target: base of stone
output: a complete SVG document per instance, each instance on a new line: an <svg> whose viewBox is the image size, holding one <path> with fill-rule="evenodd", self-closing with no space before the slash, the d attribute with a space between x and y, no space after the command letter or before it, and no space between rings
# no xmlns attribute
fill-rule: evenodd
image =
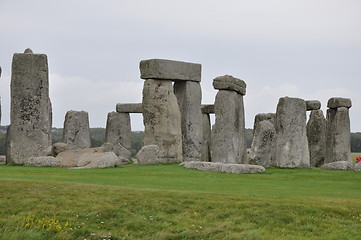
<svg viewBox="0 0 361 240"><path fill-rule="evenodd" d="M251 173L264 172L265 170L266 169L262 166L245 164L232 164L213 162L205 162L194 161L190 162L184 162L180 164L186 168L190 168L205 171L221 172L228 173Z"/></svg>

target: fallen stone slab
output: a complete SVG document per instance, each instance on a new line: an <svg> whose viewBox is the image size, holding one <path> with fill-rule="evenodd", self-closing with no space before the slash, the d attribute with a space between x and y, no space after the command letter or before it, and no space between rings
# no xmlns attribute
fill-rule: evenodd
<svg viewBox="0 0 361 240"><path fill-rule="evenodd" d="M200 162L192 161L190 162L185 162L181 163L185 168L189 168L194 169L205 171L221 172L228 173L251 173L264 172L265 168L262 166L246 164L231 164L212 162Z"/></svg>
<svg viewBox="0 0 361 240"><path fill-rule="evenodd" d="M167 80L178 81L192 81L201 82L201 64L191 63L171 60L159 59L151 59L149 60L142 60L140 63L140 68L141 78L144 79Z"/></svg>
<svg viewBox="0 0 361 240"><path fill-rule="evenodd" d="M361 171L361 162L357 162L359 163L356 163L354 167L353 166L354 171Z"/></svg>
<svg viewBox="0 0 361 240"><path fill-rule="evenodd" d="M225 76L220 76L215 78L213 81L213 85L214 89L223 90L227 90L234 91L242 95L245 95L246 93L246 83L242 80L234 77L230 75L223 75Z"/></svg>
<svg viewBox="0 0 361 240"><path fill-rule="evenodd" d="M39 157L32 157L24 161L24 165L31 166L36 166L43 167L47 166L54 167L58 167L61 165L60 160L52 156L41 156Z"/></svg>
<svg viewBox="0 0 361 240"><path fill-rule="evenodd" d="M347 98L332 97L334 98L330 98L328 101L327 107L332 109L342 107L351 108L352 104L351 99Z"/></svg>
<svg viewBox="0 0 361 240"><path fill-rule="evenodd" d="M321 166L321 169L334 170L349 170L353 168L351 161L336 161L338 162L327 163Z"/></svg>
<svg viewBox="0 0 361 240"><path fill-rule="evenodd" d="M59 153L69 150L69 148L68 144L62 142L58 142L53 144L51 152L54 157L56 157Z"/></svg>
<svg viewBox="0 0 361 240"><path fill-rule="evenodd" d="M118 103L116 106L116 112L121 113L142 113L142 103Z"/></svg>
<svg viewBox="0 0 361 240"><path fill-rule="evenodd" d="M147 146L143 146L140 150L135 156L136 160L134 163L135 164L154 164L161 163L158 158L159 148L157 145L145 145Z"/></svg>
<svg viewBox="0 0 361 240"><path fill-rule="evenodd" d="M314 110L319 110L321 107L321 102L317 100L307 100L306 103L306 107L307 111Z"/></svg>

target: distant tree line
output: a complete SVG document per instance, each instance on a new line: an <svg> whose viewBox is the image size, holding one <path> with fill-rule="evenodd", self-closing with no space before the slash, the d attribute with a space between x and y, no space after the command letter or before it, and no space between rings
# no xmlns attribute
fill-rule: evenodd
<svg viewBox="0 0 361 240"><path fill-rule="evenodd" d="M105 128L90 128L91 142L91 147L99 147L104 143L105 139ZM133 131L132 134L132 154L134 155L141 149L144 135L144 131ZM361 152L361 132L351 133L351 152ZM5 151L6 145L6 126L0 126L0 155L4 155L6 150ZM52 128L52 139L53 143L60 142L62 141L62 136L63 128ZM246 129L246 144L247 148L251 148L253 137L253 129Z"/></svg>

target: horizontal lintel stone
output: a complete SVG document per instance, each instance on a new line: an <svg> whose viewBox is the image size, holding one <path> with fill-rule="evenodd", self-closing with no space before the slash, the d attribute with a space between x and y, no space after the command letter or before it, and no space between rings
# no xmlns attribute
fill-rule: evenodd
<svg viewBox="0 0 361 240"><path fill-rule="evenodd" d="M242 95L245 95L246 93L246 83L242 80L234 77L230 75L223 75L225 76L220 76L215 78L213 81L213 85L214 89L223 90L229 90L234 91Z"/></svg>
<svg viewBox="0 0 361 240"><path fill-rule="evenodd" d="M351 108L352 104L351 99L347 98L333 97L334 98L330 98L328 101L327 107L330 108L337 108L342 107Z"/></svg>
<svg viewBox="0 0 361 240"><path fill-rule="evenodd" d="M307 99L306 104L307 111L314 110L319 110L321 107L321 102L317 100L308 100Z"/></svg>
<svg viewBox="0 0 361 240"><path fill-rule="evenodd" d="M149 60L142 60L140 63L140 68L141 78L144 79L169 80L176 81L192 81L201 82L201 64L185 62L171 60L159 59L151 59Z"/></svg>
<svg viewBox="0 0 361 240"><path fill-rule="evenodd" d="M118 103L116 106L116 112L121 113L142 113L142 103L128 103L124 104Z"/></svg>
<svg viewBox="0 0 361 240"><path fill-rule="evenodd" d="M214 114L214 105L212 104L203 104L202 103L201 108L202 113L207 114Z"/></svg>

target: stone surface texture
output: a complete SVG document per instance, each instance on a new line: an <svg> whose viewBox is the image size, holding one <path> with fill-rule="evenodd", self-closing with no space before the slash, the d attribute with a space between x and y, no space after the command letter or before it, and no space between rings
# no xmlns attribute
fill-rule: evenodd
<svg viewBox="0 0 361 240"><path fill-rule="evenodd" d="M105 142L113 145L112 150L119 156L121 156L127 159L130 159L130 152L132 147L131 138L131 126L130 117L129 113L110 112L108 114L106 127Z"/></svg>
<svg viewBox="0 0 361 240"><path fill-rule="evenodd" d="M162 162L158 160L159 147L156 145L145 145L147 146L143 146L140 150L135 156L136 160L134 163L135 164L156 164Z"/></svg>
<svg viewBox="0 0 361 240"><path fill-rule="evenodd" d="M352 162L351 156L350 145L350 126L349 109L345 107L340 107L338 108L331 108L327 110L327 123L326 144L326 148L325 163L328 163L340 161L347 161Z"/></svg>
<svg viewBox="0 0 361 240"><path fill-rule="evenodd" d="M349 161L337 161L339 162L335 162L327 163L321 166L322 169L333 170L351 170L353 167L351 162Z"/></svg>
<svg viewBox="0 0 361 240"><path fill-rule="evenodd" d="M352 104L351 99L347 98L345 98L333 97L328 100L327 107L332 109L341 107L350 108L351 108Z"/></svg>
<svg viewBox="0 0 361 240"><path fill-rule="evenodd" d="M191 63L178 61L159 59L151 59L149 60L144 60L140 62L140 66L141 78L144 79L169 80L176 81L192 81L201 82L201 64Z"/></svg>
<svg viewBox="0 0 361 240"><path fill-rule="evenodd" d="M182 165L186 168L190 168L205 171L221 172L228 173L251 173L264 172L265 168L261 166L256 165L242 164L230 164L222 163L206 162L202 162L196 161L198 162L183 162Z"/></svg>
<svg viewBox="0 0 361 240"><path fill-rule="evenodd" d="M52 156L41 156L39 157L32 157L24 161L24 165L33 166L39 166L41 167L45 166L58 167L60 166L60 160Z"/></svg>
<svg viewBox="0 0 361 240"><path fill-rule="evenodd" d="M321 102L317 100L307 100L306 102L306 106L307 110L306 108L307 111L314 110L319 110L321 107Z"/></svg>
<svg viewBox="0 0 361 240"><path fill-rule="evenodd" d="M73 149L90 148L91 144L90 135L89 120L88 113L84 111L68 111L66 114L64 123L63 134L63 142L69 145L69 149Z"/></svg>
<svg viewBox="0 0 361 240"><path fill-rule="evenodd" d="M322 110L311 110L310 117L307 123L307 136L310 155L310 167L318 167L323 166L326 152L326 127L327 123Z"/></svg>
<svg viewBox="0 0 361 240"><path fill-rule="evenodd" d="M202 121L201 102L202 96L201 87L199 82L187 81L174 82L174 93L177 98L180 111L181 115L181 121L183 152L183 161L201 161L202 136Z"/></svg>
<svg viewBox="0 0 361 240"><path fill-rule="evenodd" d="M61 142L57 142L59 143L54 143L52 147L52 151L51 149L52 154L54 157L58 155L59 153L69 150L69 148L68 144Z"/></svg>
<svg viewBox="0 0 361 240"><path fill-rule="evenodd" d="M216 96L214 107L215 109L215 123L212 130L212 142L211 153L212 162L235 163L246 163L246 153L245 130L245 120L244 109L243 96L234 91L224 90L219 90Z"/></svg>
<svg viewBox="0 0 361 240"><path fill-rule="evenodd" d="M211 125L210 118L209 114L204 114L203 112L202 117L202 138L203 136L202 144L201 161L204 162L210 162L211 160Z"/></svg>
<svg viewBox="0 0 361 240"><path fill-rule="evenodd" d="M359 163L356 163L354 167L353 166L354 171L361 171L361 162L357 162Z"/></svg>
<svg viewBox="0 0 361 240"><path fill-rule="evenodd" d="M306 104L304 100L297 98L284 97L279 99L276 115L276 130L277 134L276 149L276 165L279 167L295 168L296 167L309 167L310 165L309 151L308 144L306 126Z"/></svg>
<svg viewBox="0 0 361 240"><path fill-rule="evenodd" d="M118 103L116 106L116 112L121 113L142 113L142 104L140 103Z"/></svg>
<svg viewBox="0 0 361 240"><path fill-rule="evenodd" d="M160 162L166 163L171 162L182 162L182 142L181 119L181 114L179 108L177 99L173 91L172 81L147 79L144 82L142 103L143 109L143 120L145 129L143 145L155 145L159 146L159 152L158 157Z"/></svg>
<svg viewBox="0 0 361 240"><path fill-rule="evenodd" d="M242 95L246 95L246 83L242 80L234 77L230 75L223 75L225 76L220 76L215 78L213 81L213 85L214 89L223 90L227 90L234 91Z"/></svg>
<svg viewBox="0 0 361 240"><path fill-rule="evenodd" d="M276 125L275 120L276 122L276 114L274 113L260 113L256 115L254 121L254 125L253 127L254 131L257 129L260 122L266 120L270 121L274 126Z"/></svg>
<svg viewBox="0 0 361 240"><path fill-rule="evenodd" d="M250 164L259 165L264 167L275 166L275 156L276 132L275 128L273 124L270 120L264 120L255 125L258 127L254 131L254 135L251 148L250 155Z"/></svg>
<svg viewBox="0 0 361 240"><path fill-rule="evenodd" d="M17 163L21 164L31 157L47 156L48 150L52 143L51 138L52 113L49 95L48 68L47 56L44 54L20 54L14 53L12 64L11 89L11 107L10 120L11 124L8 128L7 137L7 163Z"/></svg>

